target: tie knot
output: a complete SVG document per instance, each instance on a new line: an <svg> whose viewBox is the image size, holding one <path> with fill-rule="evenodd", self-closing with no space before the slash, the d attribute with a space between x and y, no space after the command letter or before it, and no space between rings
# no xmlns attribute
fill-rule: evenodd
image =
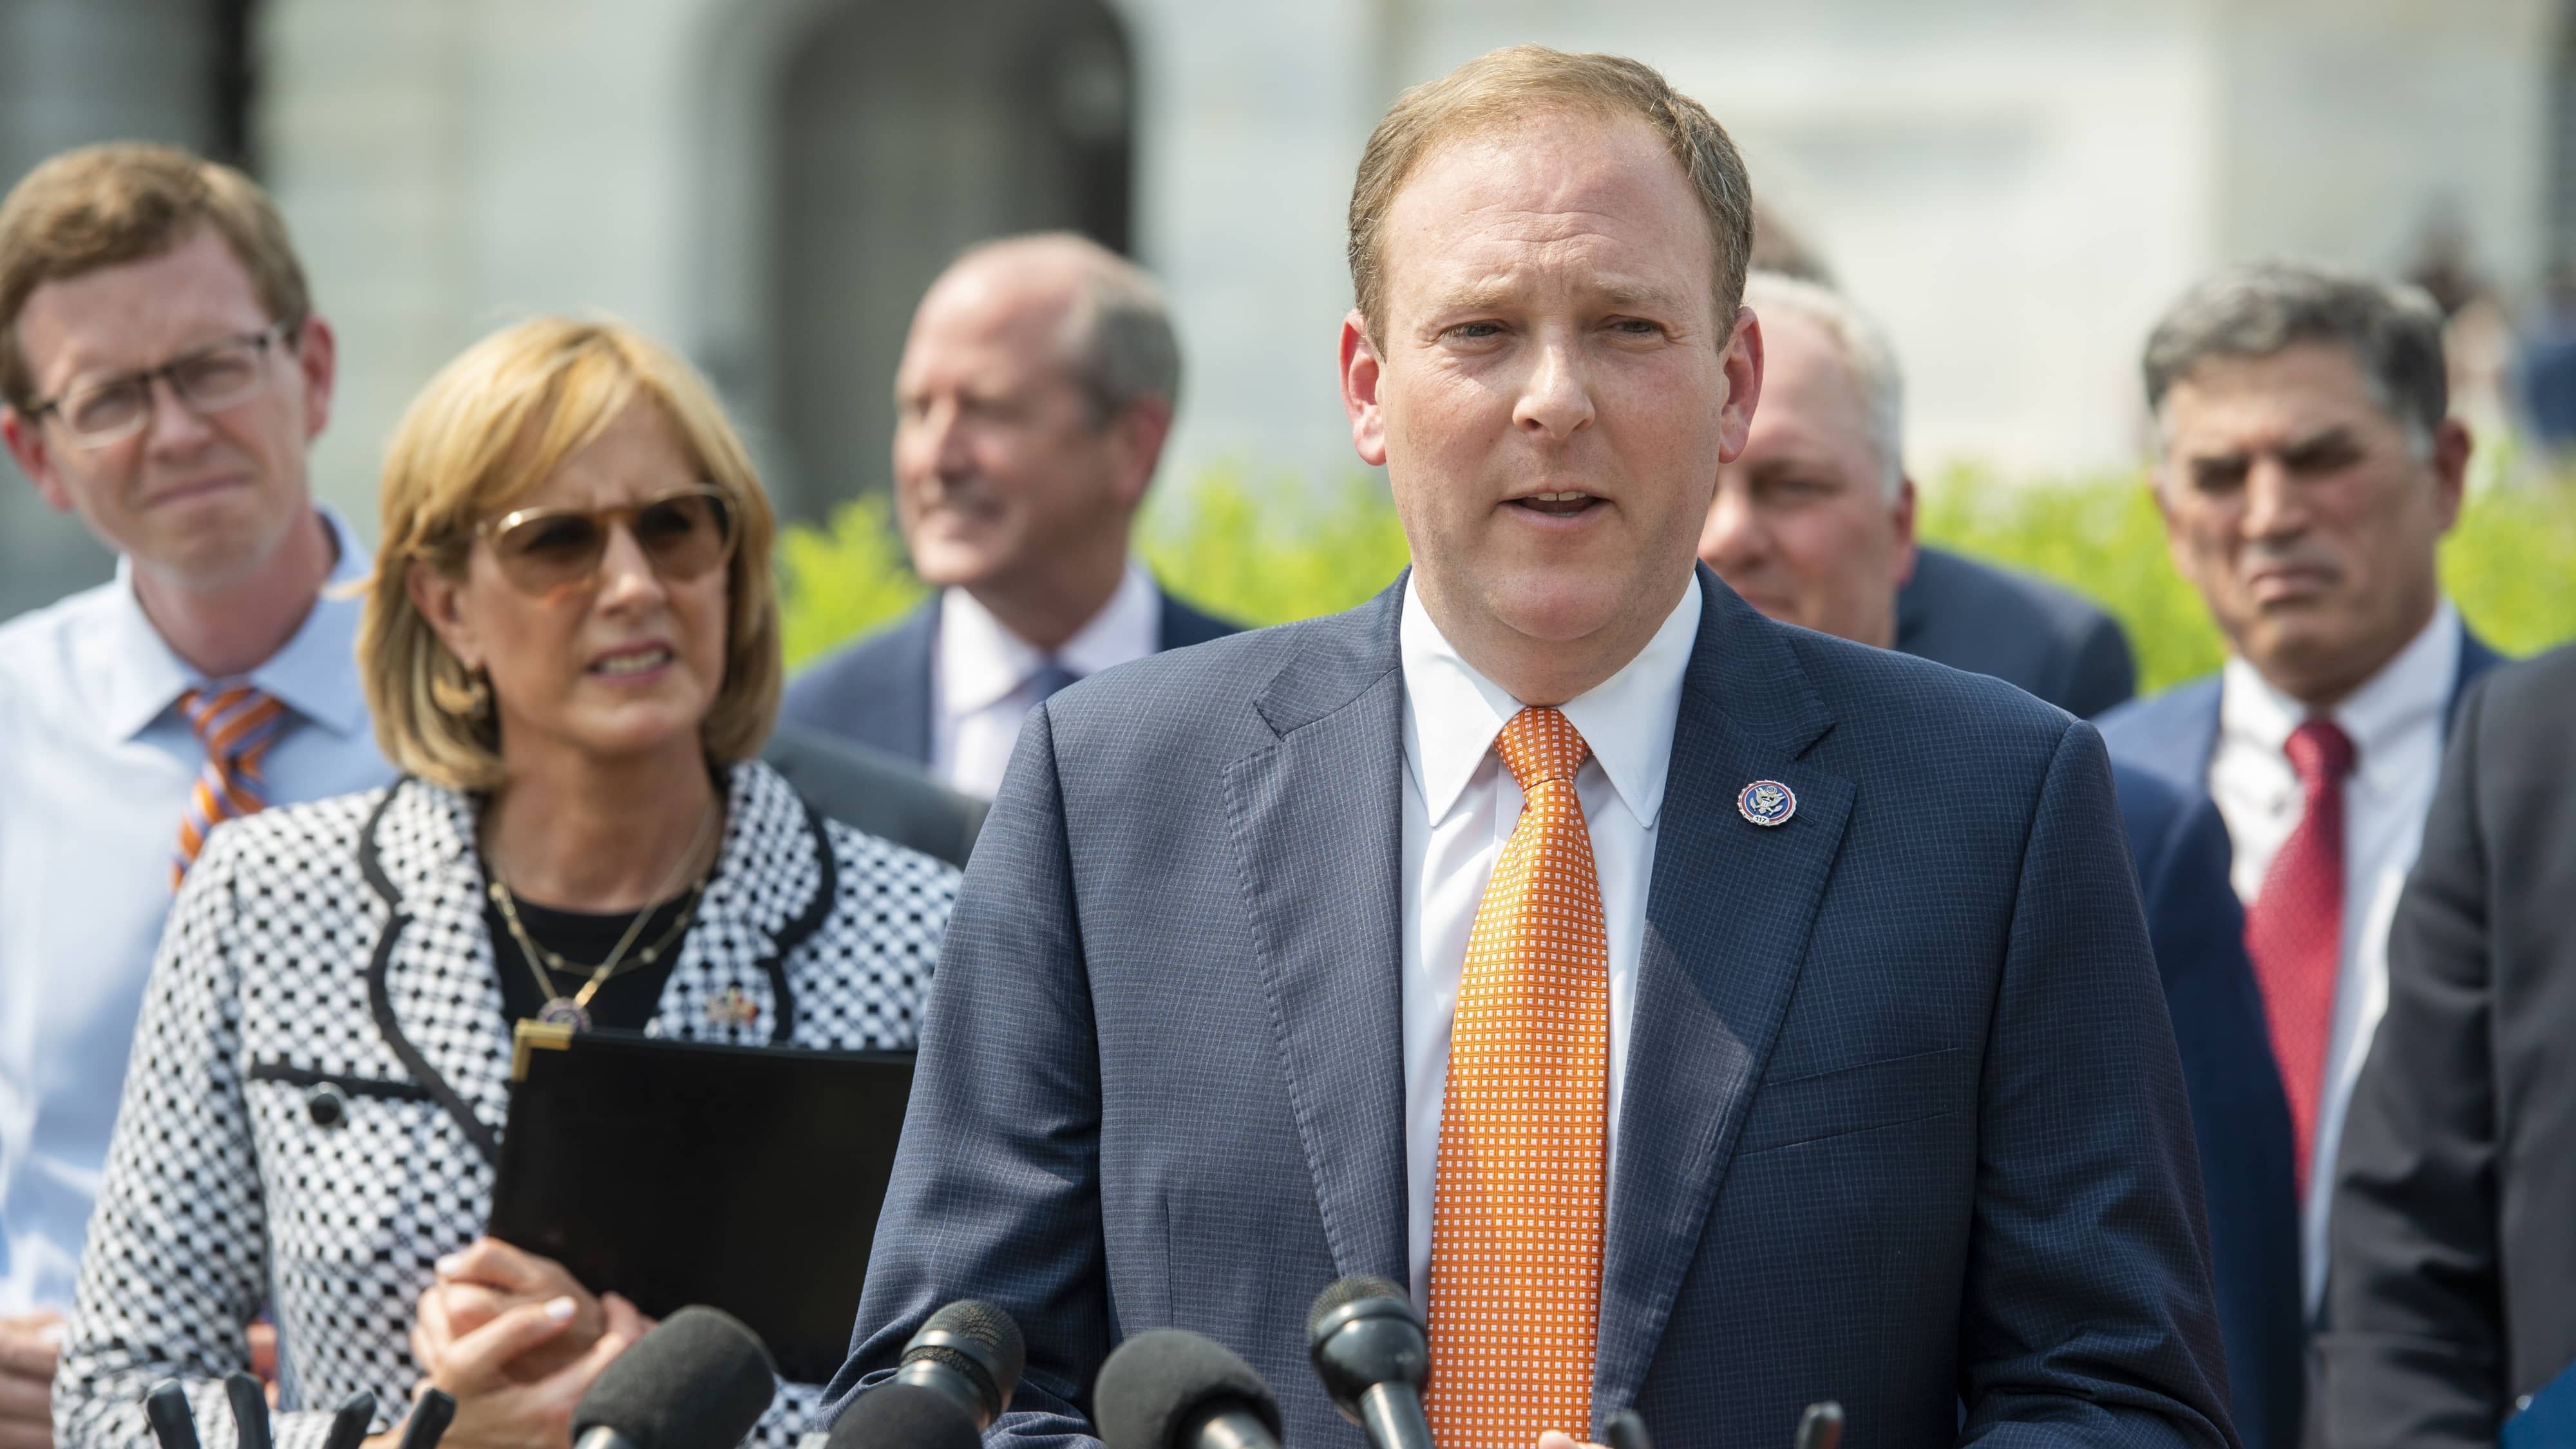
<svg viewBox="0 0 2576 1449"><path fill-rule="evenodd" d="M244 755L275 734L285 713L282 702L249 685L185 690L180 699L180 708L212 758L229 759Z"/></svg>
<svg viewBox="0 0 2576 1449"><path fill-rule="evenodd" d="M1082 676L1051 657L1042 662L1030 675L1027 684L1041 702L1050 698L1056 693L1078 681Z"/></svg>
<svg viewBox="0 0 2576 1449"><path fill-rule="evenodd" d="M2329 719L2316 716L2305 721L2292 732L2285 745L2285 752L2302 783L2311 787L2325 783L2339 783L2354 767L2357 750L2350 736Z"/></svg>
<svg viewBox="0 0 2576 1449"><path fill-rule="evenodd" d="M1525 796L1532 795L1540 784L1557 780L1571 780L1591 751L1581 735L1560 711L1549 707L1525 707L1504 725L1495 747Z"/></svg>

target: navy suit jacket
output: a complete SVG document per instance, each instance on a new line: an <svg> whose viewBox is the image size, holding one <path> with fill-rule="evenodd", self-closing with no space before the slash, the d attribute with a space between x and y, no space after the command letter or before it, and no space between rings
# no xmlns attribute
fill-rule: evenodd
<svg viewBox="0 0 2576 1449"><path fill-rule="evenodd" d="M932 667L938 630L939 600L937 594L900 621L818 660L787 685L780 718L805 727L847 738L926 768L931 758ZM1158 588L1161 605L1158 648L1170 651L1240 631L1241 626L1197 611Z"/></svg>
<svg viewBox="0 0 2576 1449"><path fill-rule="evenodd" d="M1992 675L2081 717L2094 717L2132 697L2136 674L2128 642L2118 622L2098 605L2055 584L1926 545L1917 549L1915 572L1898 594L1896 649L1968 671Z"/></svg>
<svg viewBox="0 0 2576 1449"><path fill-rule="evenodd" d="M2193 788L2205 790L2219 733L2222 676L2214 673L2116 708L2102 717L2099 726L2114 757L2149 768ZM2467 686L2505 658L2462 625L2462 646L2449 704L2450 715L2455 715Z"/></svg>
<svg viewBox="0 0 2576 1449"><path fill-rule="evenodd" d="M2175 1032L2197 1145L2234 1424L2247 1449L2294 1449L2299 1442L2303 1389L2303 1324L2296 1189L2292 1169L2293 1126L2270 1046L2262 1001L2243 942L2243 912L2230 883L2232 852L2223 820L2207 795L2115 758L2113 777L2142 888L2149 930Z"/></svg>
<svg viewBox="0 0 2576 1449"><path fill-rule="evenodd" d="M2184 1090L2104 753L2093 729L2003 684L1767 621L1702 568L1705 610L1684 685L1653 866L1607 1215L1592 1422L1630 1405L1667 1445L1781 1443L1811 1400L1840 1399L1854 1445L2231 1443ZM1307 1368L1303 1320L1314 1294L1347 1273L1408 1280L1401 978L1401 583L1357 610L1146 659L1070 688L1033 713L961 889L925 1019L912 1099L840 1393L881 1382L928 1313L967 1294L994 1300L1027 1330L1029 1366L994 1442L1084 1443L1093 1375L1112 1346L1144 1328L1175 1324L1219 1339L1267 1377L1299 1449L1361 1445ZM1762 829L1736 809L1746 783L1767 778L1795 791L1795 817Z"/></svg>

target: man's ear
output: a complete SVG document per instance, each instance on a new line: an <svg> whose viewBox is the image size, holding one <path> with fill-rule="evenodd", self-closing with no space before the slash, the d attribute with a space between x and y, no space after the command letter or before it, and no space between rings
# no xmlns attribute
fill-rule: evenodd
<svg viewBox="0 0 2576 1449"><path fill-rule="evenodd" d="M1892 588L1902 589L1910 580L1916 566L1918 543L1918 490L1910 476L1901 478L1898 495L1891 509L1896 545L1893 557Z"/></svg>
<svg viewBox="0 0 2576 1449"><path fill-rule="evenodd" d="M297 381L303 392L305 434L308 443L322 431L329 419L336 381L336 337L328 323L318 315L306 319L299 334L294 354Z"/></svg>
<svg viewBox="0 0 2576 1449"><path fill-rule="evenodd" d="M2473 438L2466 423L2456 418L2446 418L2436 431L2433 442L2432 459L2438 492L2436 504L2441 531L2447 533L2456 522L2464 502L2468 466L2473 452Z"/></svg>
<svg viewBox="0 0 2576 1449"><path fill-rule="evenodd" d="M1721 367L1728 393L1721 411L1721 462L1733 462L1749 443L1750 426L1763 384L1764 346L1758 319L1750 306L1739 306L1734 327L1721 355Z"/></svg>
<svg viewBox="0 0 2576 1449"><path fill-rule="evenodd" d="M462 608L463 581L444 574L427 561L415 559L406 565L405 586L413 605L457 660L470 672L482 668L482 654L477 636Z"/></svg>
<svg viewBox="0 0 2576 1449"><path fill-rule="evenodd" d="M1174 423L1174 411L1169 399L1142 396L1129 402L1110 423L1117 502L1131 510L1142 502Z"/></svg>
<svg viewBox="0 0 2576 1449"><path fill-rule="evenodd" d="M1375 344L1370 340L1366 319L1355 309L1346 316L1341 332L1339 350L1341 393L1351 425L1354 447L1360 458L1371 466L1384 466L1387 457L1383 396L1383 365Z"/></svg>
<svg viewBox="0 0 2576 1449"><path fill-rule="evenodd" d="M39 421L28 417L13 406L0 404L0 437L21 470L49 505L58 512L72 512L72 497L56 470Z"/></svg>

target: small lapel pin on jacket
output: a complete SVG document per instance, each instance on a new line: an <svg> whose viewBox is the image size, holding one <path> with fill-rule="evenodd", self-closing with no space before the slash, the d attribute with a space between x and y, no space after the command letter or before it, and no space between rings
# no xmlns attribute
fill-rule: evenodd
<svg viewBox="0 0 2576 1449"><path fill-rule="evenodd" d="M719 1027L748 1027L757 1022L760 1010L758 1004L738 986L727 988L709 1000L707 1011L712 1022Z"/></svg>
<svg viewBox="0 0 2576 1449"><path fill-rule="evenodd" d="M1791 820L1797 808L1794 794L1784 783L1768 780L1758 780L1746 786L1738 798L1739 811L1746 820L1758 826L1775 827Z"/></svg>

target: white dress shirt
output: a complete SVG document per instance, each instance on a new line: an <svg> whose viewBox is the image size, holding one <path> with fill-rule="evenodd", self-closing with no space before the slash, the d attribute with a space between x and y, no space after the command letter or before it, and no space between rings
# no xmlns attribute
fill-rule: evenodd
<svg viewBox="0 0 2576 1449"><path fill-rule="evenodd" d="M80 1250L105 1163L135 1025L173 891L169 877L186 800L207 756L176 702L185 689L208 683L169 649L134 598L130 565L121 563L116 580L0 626L0 1315L71 1307ZM269 803L290 804L375 787L393 777L375 744L353 661L360 602L334 590L366 579L373 560L343 519L324 509L339 555L328 587L289 642L247 678L288 706L291 719L263 760Z"/></svg>
<svg viewBox="0 0 2576 1449"><path fill-rule="evenodd" d="M1491 746L1521 704L1459 656L1431 619L1408 581L1400 624L1400 655L1405 687L1402 897L1402 1017L1405 1078L1409 1261L1415 1302L1427 1308L1437 1154L1453 1017L1470 931L1491 873L1523 809L1522 791ZM1613 1168L1629 1030L1656 841L1683 684L1697 634L1703 600L1695 580L1644 648L1612 678L1559 707L1593 752L1574 782L1593 846L1606 930L1610 1002L1607 1125Z"/></svg>
<svg viewBox="0 0 2576 1449"><path fill-rule="evenodd" d="M2421 633L2328 716L2356 745L2355 767L2344 783L2344 907L2335 1005L2302 1226L2303 1278L2311 1312L2323 1288L2326 1222L2341 1130L2353 1088L2387 1000L2387 934L2404 880L2416 857L2441 766L2446 716L2462 652L2462 625L2446 599ZM2223 669L2219 732L2207 782L2232 838L2234 888L2250 907L2276 855L2303 816L2304 791L2285 752L2287 740L2310 711L2266 681L2250 663L2232 655Z"/></svg>
<svg viewBox="0 0 2576 1449"><path fill-rule="evenodd" d="M988 799L996 796L1026 714L1041 701L1031 682L1051 656L1020 638L962 588L943 591L932 671L931 774L956 790ZM1079 678L1152 654L1160 647L1161 594L1150 576L1131 560L1118 587L1100 610L1051 657Z"/></svg>

